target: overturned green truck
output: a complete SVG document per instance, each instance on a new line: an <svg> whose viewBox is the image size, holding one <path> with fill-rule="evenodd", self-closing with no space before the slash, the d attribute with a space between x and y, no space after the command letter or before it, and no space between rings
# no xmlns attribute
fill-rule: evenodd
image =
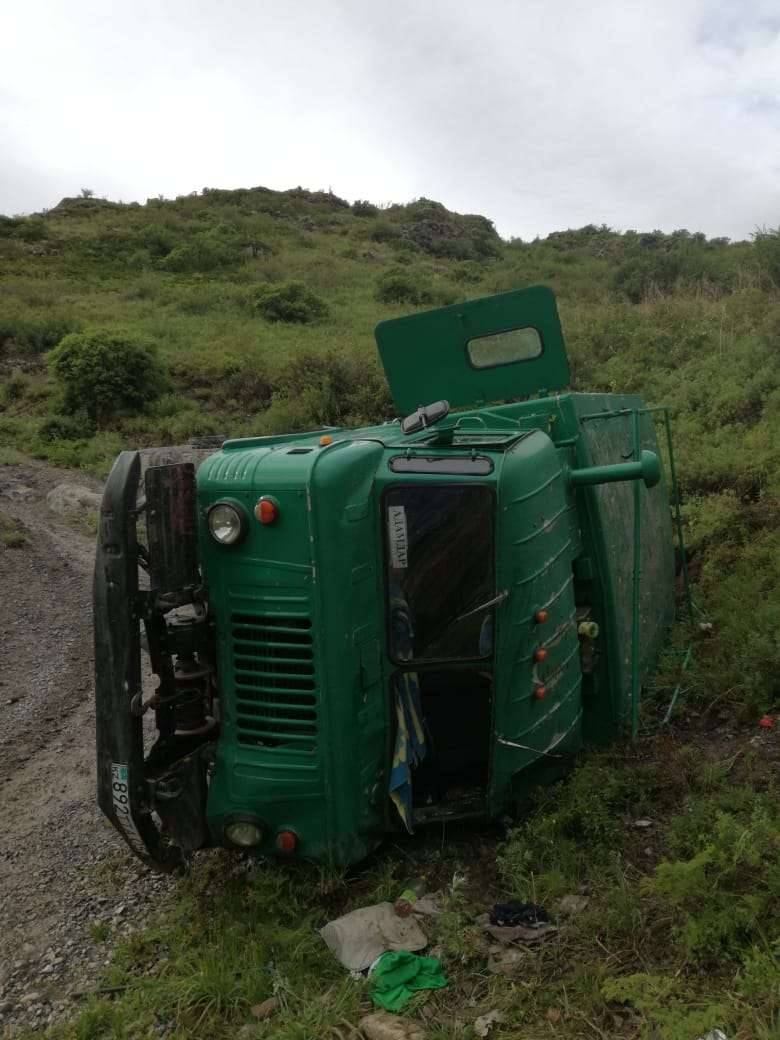
<svg viewBox="0 0 780 1040"><path fill-rule="evenodd" d="M224 846L275 856L345 865L361 860L390 834L442 820L500 817L514 810L531 786L560 775L583 745L607 743L636 726L641 679L652 666L674 615L674 554L668 490L659 458L653 411L636 395L568 393L569 369L554 295L545 287L533 287L380 323L377 343L400 420L357 430L335 429L228 441L196 470L187 464L149 468L141 492L139 454L123 451L109 476L101 509L94 587L98 782L99 805L135 852L153 867L174 870L199 847ZM157 685L143 682L142 655Z"/></svg>

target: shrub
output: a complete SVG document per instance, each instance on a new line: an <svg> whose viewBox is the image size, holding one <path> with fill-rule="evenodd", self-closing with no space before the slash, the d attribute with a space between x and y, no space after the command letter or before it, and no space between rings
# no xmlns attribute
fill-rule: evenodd
<svg viewBox="0 0 780 1040"><path fill-rule="evenodd" d="M352 210L353 214L358 217L372 217L377 215L379 211L378 207L372 203L366 200L357 200L353 203Z"/></svg>
<svg viewBox="0 0 780 1040"><path fill-rule="evenodd" d="M136 236L142 246L153 258L160 259L167 256L176 246L176 239L170 229L163 225L150 224L141 229Z"/></svg>
<svg viewBox="0 0 780 1040"><path fill-rule="evenodd" d="M273 432L298 430L320 426L359 426L384 420L392 416L393 410L386 382L377 364L341 353L301 351L281 369L274 381L274 401L262 421L264 431Z"/></svg>
<svg viewBox="0 0 780 1040"><path fill-rule="evenodd" d="M759 264L762 271L771 283L776 287L780 287L780 228L773 230L763 230L756 233L754 237L755 243L755 248Z"/></svg>
<svg viewBox="0 0 780 1040"><path fill-rule="evenodd" d="M158 262L158 266L163 270L175 273L205 272L225 267L237 262L240 257L237 249L214 233L205 233L197 236L190 241L174 248Z"/></svg>
<svg viewBox="0 0 780 1040"><path fill-rule="evenodd" d="M434 299L434 292L427 278L402 267L393 267L382 274L377 281L376 298L382 303L408 303L416 305L433 303Z"/></svg>
<svg viewBox="0 0 780 1040"><path fill-rule="evenodd" d="M456 265L453 269L452 276L455 281L466 284L477 284L482 278L484 271L476 261L468 260Z"/></svg>
<svg viewBox="0 0 780 1040"><path fill-rule="evenodd" d="M95 432L91 422L85 414L77 415L63 415L57 414L49 417L41 425L38 432L39 439L47 443L53 443L57 441L72 441L86 439Z"/></svg>
<svg viewBox="0 0 780 1040"><path fill-rule="evenodd" d="M270 285L261 289L255 299L255 308L267 321L306 324L324 319L329 313L327 304L303 283L298 281L289 281L277 286Z"/></svg>
<svg viewBox="0 0 780 1040"><path fill-rule="evenodd" d="M62 319L6 319L0 321L0 354L35 354L50 350L67 334L76 330L79 326L74 322Z"/></svg>
<svg viewBox="0 0 780 1040"><path fill-rule="evenodd" d="M63 391L65 411L72 414L82 411L99 427L109 418L123 411L137 412L149 401L159 396L167 384L166 374L152 346L130 335L104 330L66 336L49 356L50 370Z"/></svg>
<svg viewBox="0 0 780 1040"><path fill-rule="evenodd" d="M29 378L18 368L13 370L11 374L2 386L2 399L4 403L10 403L24 397L29 385Z"/></svg>
<svg viewBox="0 0 780 1040"><path fill-rule="evenodd" d="M372 241L379 243L384 243L396 241L401 237L400 229L395 225L385 220L378 220L371 229L369 236Z"/></svg>

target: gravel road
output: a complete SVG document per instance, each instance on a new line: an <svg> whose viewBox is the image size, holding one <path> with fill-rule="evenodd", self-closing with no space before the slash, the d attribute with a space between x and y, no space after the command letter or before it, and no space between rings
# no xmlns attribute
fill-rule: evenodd
<svg viewBox="0 0 780 1040"><path fill-rule="evenodd" d="M96 808L95 794L91 592L94 540L47 508L46 495L53 487L67 481L98 491L100 485L81 474L32 463L0 467L0 513L19 522L27 535L22 547L0 549L0 1027L34 1026L39 1029L77 1008L81 995L95 988L100 971L110 956L112 942L136 928L163 903L172 881L145 870L130 854Z"/></svg>

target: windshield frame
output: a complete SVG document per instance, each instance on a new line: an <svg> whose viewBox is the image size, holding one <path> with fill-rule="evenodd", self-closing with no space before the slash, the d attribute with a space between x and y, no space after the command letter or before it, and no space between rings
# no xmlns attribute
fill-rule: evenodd
<svg viewBox="0 0 780 1040"><path fill-rule="evenodd" d="M437 480L399 481L390 483L383 488L380 498L379 518L381 527L382 553L381 567L383 607L385 618L385 638L386 656L398 671L418 671L445 666L456 667L472 667L492 668L496 647L496 608L492 606L493 620L493 636L490 652L484 656L432 657L405 659L396 656L393 645L389 579L390 550L388 526L387 499L393 493L407 489L422 489L479 487L486 491L490 501L490 525L485 534L491 540L492 590L488 596L495 596L498 583L497 536L497 496L495 484L483 480L463 479L457 480Z"/></svg>

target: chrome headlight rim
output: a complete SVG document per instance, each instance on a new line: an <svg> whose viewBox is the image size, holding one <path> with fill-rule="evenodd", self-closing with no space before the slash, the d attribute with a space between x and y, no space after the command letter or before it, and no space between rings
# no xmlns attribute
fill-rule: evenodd
<svg viewBox="0 0 780 1040"><path fill-rule="evenodd" d="M208 507L206 515L206 525L213 542L224 547L230 547L240 544L247 535L249 523L245 508L238 502L231 499L220 499ZM234 536L227 540L217 537L215 530L215 515L217 510L228 510L235 516L237 523Z"/></svg>
<svg viewBox="0 0 780 1040"><path fill-rule="evenodd" d="M223 826L223 834L226 845L235 849L251 850L261 845L266 835L266 829L264 821L251 814L233 814L225 819ZM257 837L251 841L240 841L231 836L231 830L241 827L250 828L257 832Z"/></svg>

